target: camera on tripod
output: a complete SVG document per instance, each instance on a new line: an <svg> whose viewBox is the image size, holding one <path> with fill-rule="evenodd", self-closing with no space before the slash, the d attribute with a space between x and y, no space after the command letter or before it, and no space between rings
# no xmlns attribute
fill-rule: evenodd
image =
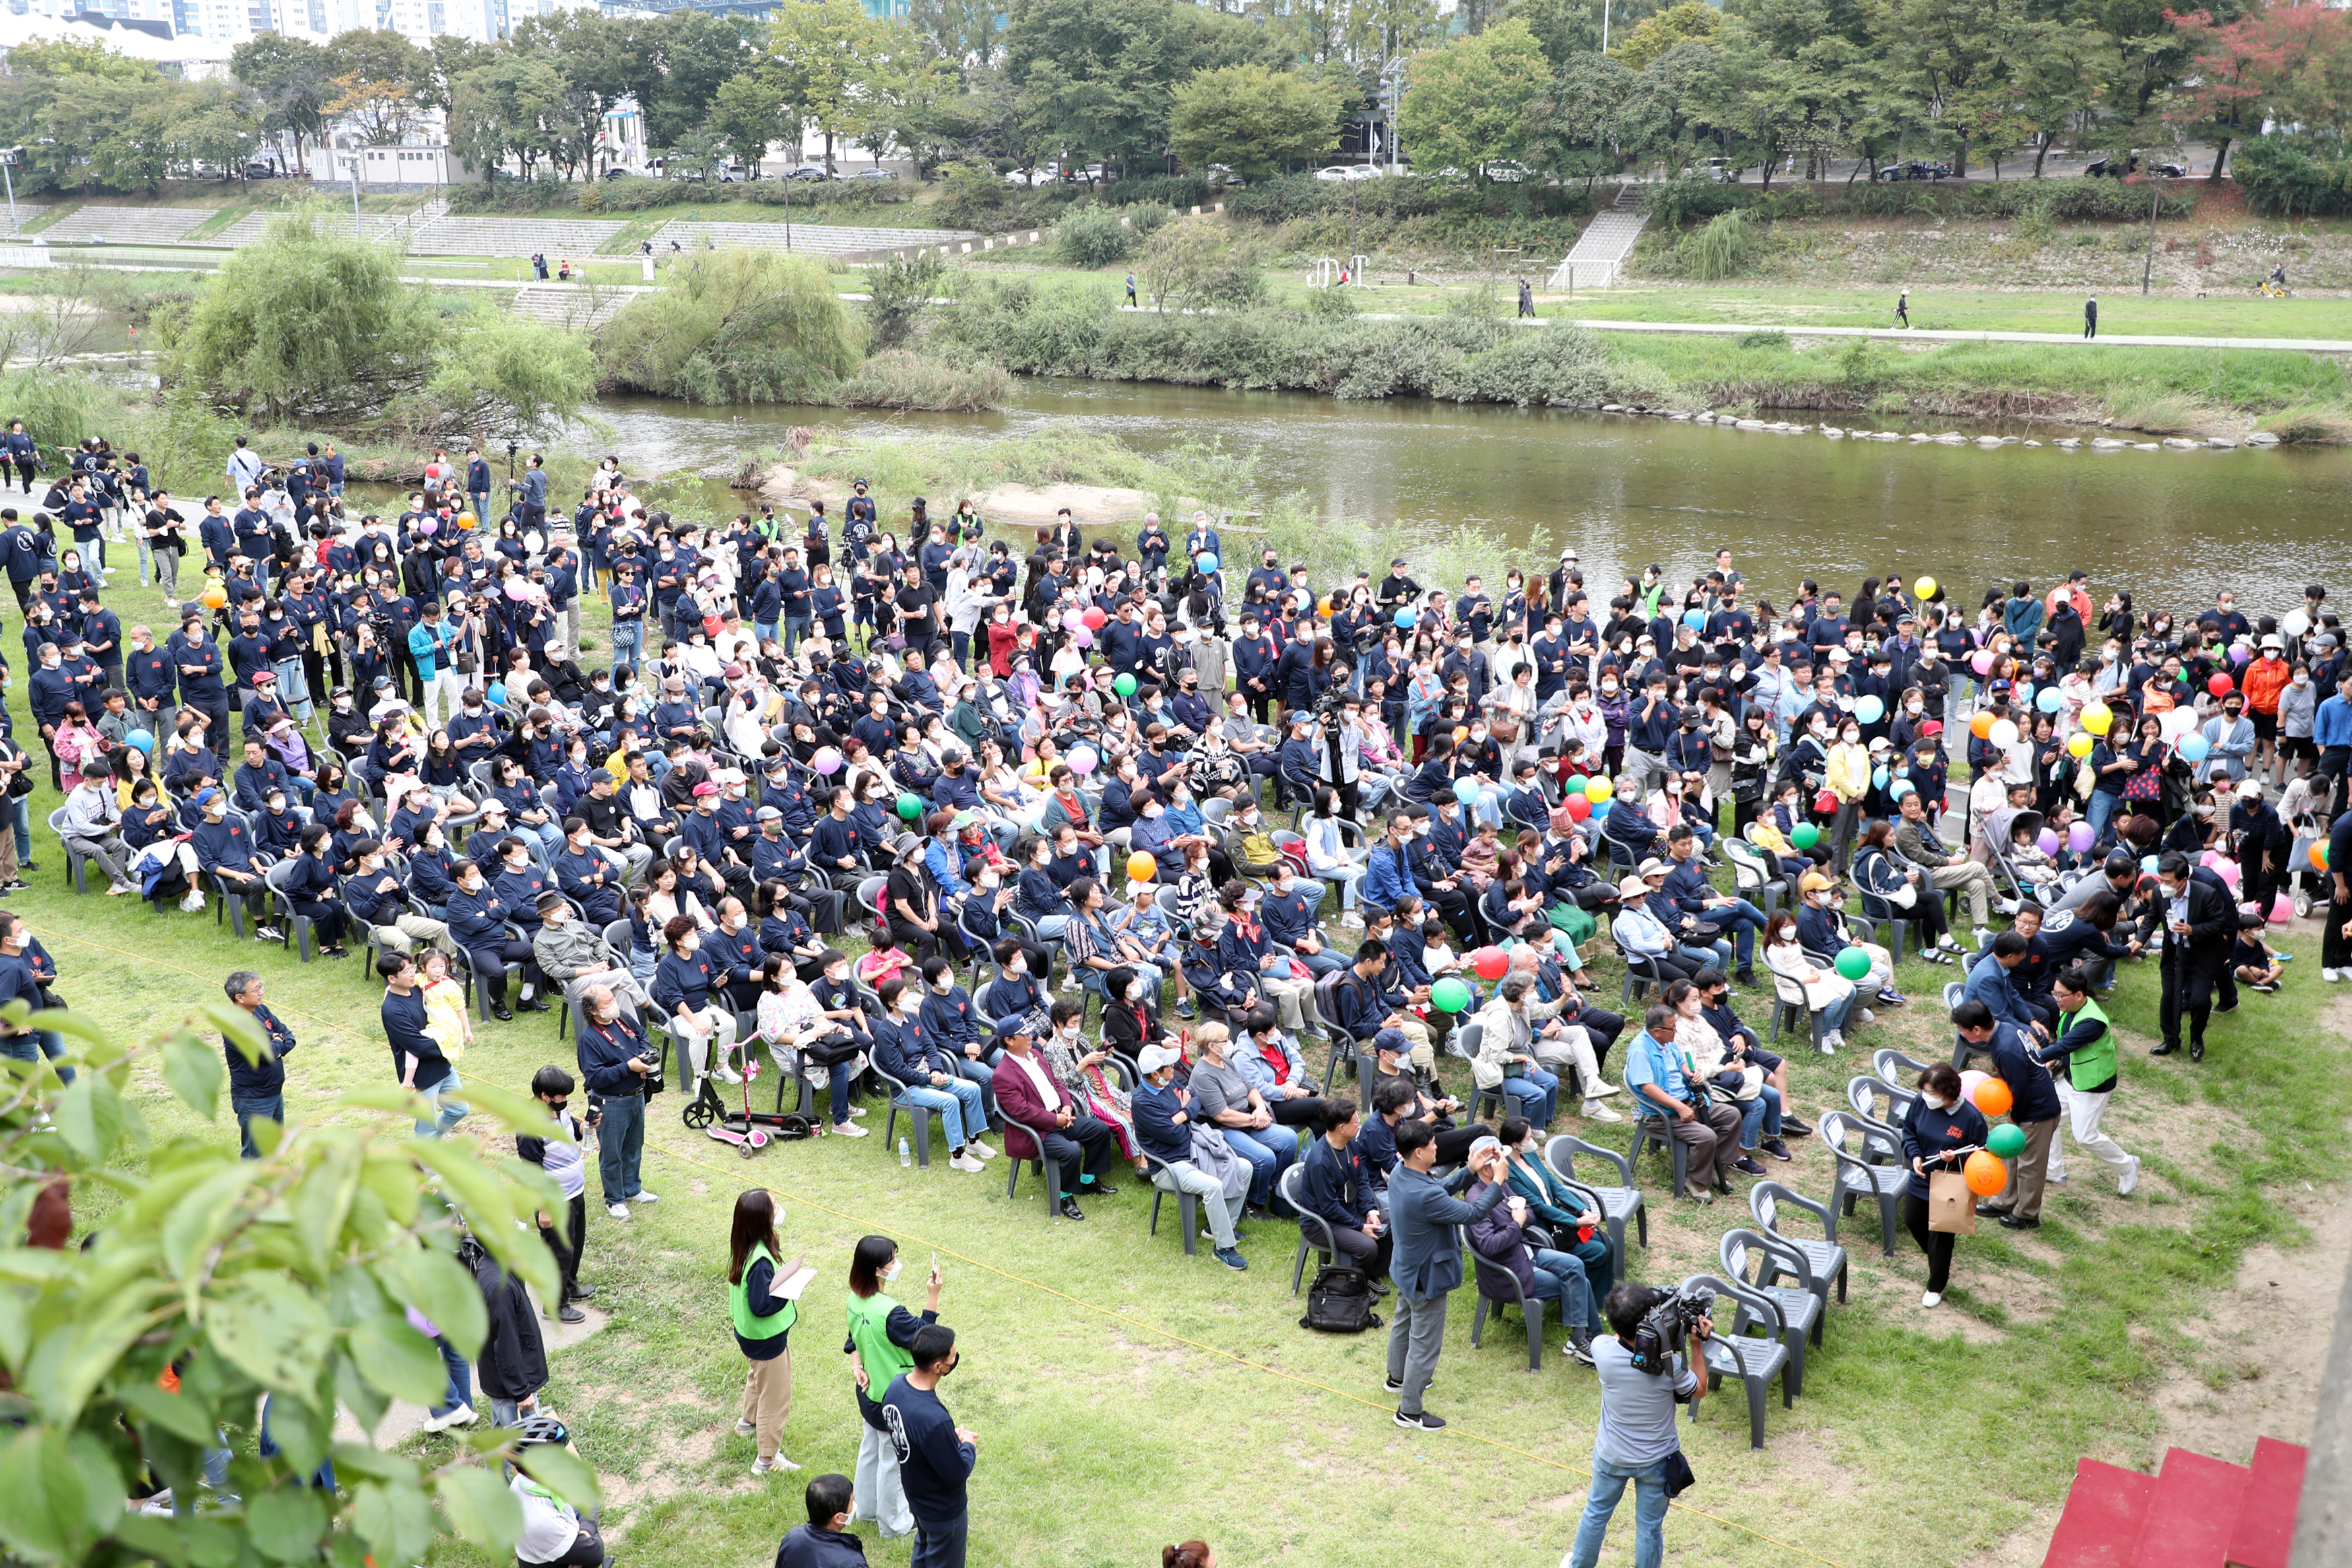
<svg viewBox="0 0 2352 1568"><path fill-rule="evenodd" d="M1650 1374L1664 1374L1672 1371L1674 1355L1687 1343L1699 1322L1710 1316L1715 1297L1713 1291L1693 1285L1670 1292L1661 1292L1635 1331L1632 1364L1635 1370Z"/></svg>

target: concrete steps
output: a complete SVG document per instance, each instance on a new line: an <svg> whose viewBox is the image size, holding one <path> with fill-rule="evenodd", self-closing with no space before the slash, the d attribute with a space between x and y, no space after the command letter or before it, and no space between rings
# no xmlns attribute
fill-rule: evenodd
<svg viewBox="0 0 2352 1568"><path fill-rule="evenodd" d="M1641 186L1631 184L1619 184L1612 205L1599 211L1562 262L1555 268L1548 282L1550 288L1604 288L1612 285L1647 222L1648 214L1642 205Z"/></svg>

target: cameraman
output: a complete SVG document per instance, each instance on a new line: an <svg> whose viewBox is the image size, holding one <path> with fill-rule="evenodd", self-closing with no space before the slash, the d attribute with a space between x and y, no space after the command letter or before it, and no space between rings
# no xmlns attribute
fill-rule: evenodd
<svg viewBox="0 0 2352 1568"><path fill-rule="evenodd" d="M1634 1568L1658 1568L1664 1558L1664 1522L1667 1503L1667 1468L1681 1450L1675 1426L1675 1405L1698 1390L1700 1373L1686 1367L1673 1345L1662 1347L1667 1364L1658 1372L1643 1372L1635 1365L1636 1338L1648 1314L1669 1296L1666 1291L1631 1283L1616 1286L1603 1306L1614 1336L1591 1347L1602 1397L1592 1461L1593 1474L1586 1510L1563 1568L1596 1568L1609 1521L1629 1480L1636 1489ZM1701 1316L1695 1328L1701 1339L1712 1334L1711 1320Z"/></svg>

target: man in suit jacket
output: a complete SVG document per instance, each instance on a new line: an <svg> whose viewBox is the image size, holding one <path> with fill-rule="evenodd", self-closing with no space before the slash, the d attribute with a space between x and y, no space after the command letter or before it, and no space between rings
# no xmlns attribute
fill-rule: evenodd
<svg viewBox="0 0 2352 1568"><path fill-rule="evenodd" d="M1445 1421L1422 1409L1422 1397L1433 1376L1443 1340L1448 1293L1463 1282L1461 1226L1481 1218L1509 1195L1503 1184L1505 1157L1499 1141L1488 1136L1475 1140L1467 1152L1465 1168L1442 1184L1430 1173L1436 1162L1436 1129L1425 1121L1400 1121L1394 1132L1399 1162L1389 1176L1389 1214L1395 1236L1391 1265L1394 1312L1388 1348L1387 1391L1402 1395L1394 1420L1406 1430L1440 1430ZM1475 1177L1490 1184L1477 1202L1466 1203L1452 1196Z"/></svg>
<svg viewBox="0 0 2352 1568"><path fill-rule="evenodd" d="M2189 1054L2192 1060L2202 1060L2204 1039L2217 986L2222 991L2223 1011L2233 1010L2238 1003L2229 959L2236 931L2236 908L2224 886L2194 874L2188 857L2176 849L2162 856L2158 869L2159 896L2167 901L2165 920L2166 937L2161 957L2163 1042L2150 1053L2159 1056L2179 1051L2181 1017L2185 1012L2189 1025Z"/></svg>
<svg viewBox="0 0 2352 1568"><path fill-rule="evenodd" d="M1043 1153L1056 1162L1059 1180L1058 1212L1066 1219L1084 1220L1075 1196L1081 1184L1094 1195L1113 1196L1118 1189L1097 1178L1117 1156L1118 1147L1110 1127L1079 1109L1061 1089L1033 1047L1045 1025L1034 1014L999 1025L995 1035L1003 1050L993 1070L991 1088L1007 1121L1003 1131L1006 1154L1018 1161L1040 1158L1039 1141L1028 1129L1037 1129L1043 1133Z"/></svg>

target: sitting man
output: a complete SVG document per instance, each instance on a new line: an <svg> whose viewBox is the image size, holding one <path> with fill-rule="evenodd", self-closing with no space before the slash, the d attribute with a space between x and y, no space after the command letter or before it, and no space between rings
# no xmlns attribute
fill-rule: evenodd
<svg viewBox="0 0 2352 1568"><path fill-rule="evenodd" d="M872 1025L875 1066L904 1086L894 1093L894 1102L903 1108L921 1107L939 1116L950 1152L950 1167L975 1173L984 1168L981 1162L995 1155L979 1136L988 1127L982 1085L959 1072L953 1056L925 1028L919 1016L904 1005L909 986L905 977L892 976L877 989L886 1015Z"/></svg>
<svg viewBox="0 0 2352 1568"><path fill-rule="evenodd" d="M1643 1114L1662 1119L1670 1136L1690 1146L1688 1163L1691 1197L1702 1205L1713 1203L1715 1194L1730 1192L1729 1173L1739 1158L1740 1110L1709 1099L1704 1086L1695 1084L1685 1075L1683 1050L1675 1043L1677 1017L1675 1008L1660 1004L1647 1009L1643 1030L1633 1038L1623 1070L1625 1086L1636 1098Z"/></svg>
<svg viewBox="0 0 2352 1568"><path fill-rule="evenodd" d="M1354 1101L1337 1098L1323 1101L1317 1139L1307 1148L1300 1187L1303 1210L1325 1222L1339 1255L1366 1271L1375 1295L1385 1295L1392 1238L1374 1185L1375 1178L1365 1155L1356 1145L1363 1122ZM1302 1220L1302 1228L1311 1242L1320 1234Z"/></svg>
<svg viewBox="0 0 2352 1568"><path fill-rule="evenodd" d="M1265 1218L1281 1171L1298 1158L1297 1134L1278 1121L1272 1107L1229 1058L1230 1040L1226 1026L1213 1020L1198 1026L1193 1038L1200 1054L1192 1069L1190 1085L1201 1121L1218 1127L1231 1148L1253 1165L1253 1177L1246 1201L1248 1217Z"/></svg>
<svg viewBox="0 0 2352 1568"><path fill-rule="evenodd" d="M1129 1099L1138 1143L1154 1161L1153 1185L1169 1193L1191 1193L1200 1200L1206 1215L1217 1260L1233 1270L1244 1270L1248 1265L1237 1248L1237 1236L1222 1182L1200 1169L1193 1160L1194 1100L1189 1089L1175 1084L1176 1068L1183 1058L1173 1047L1155 1044L1143 1047L1138 1063L1142 1080Z"/></svg>
<svg viewBox="0 0 2352 1568"><path fill-rule="evenodd" d="M1034 1046L1047 1026L1034 1015L999 1026L996 1037L1003 1048L992 1074L992 1091L1006 1118L1004 1152L1014 1160L1053 1159L1059 1176L1058 1211L1065 1219L1084 1220L1076 1199L1079 1188L1102 1196L1115 1195L1117 1189L1098 1177L1118 1155L1118 1144L1110 1126L1079 1110L1056 1084Z"/></svg>

